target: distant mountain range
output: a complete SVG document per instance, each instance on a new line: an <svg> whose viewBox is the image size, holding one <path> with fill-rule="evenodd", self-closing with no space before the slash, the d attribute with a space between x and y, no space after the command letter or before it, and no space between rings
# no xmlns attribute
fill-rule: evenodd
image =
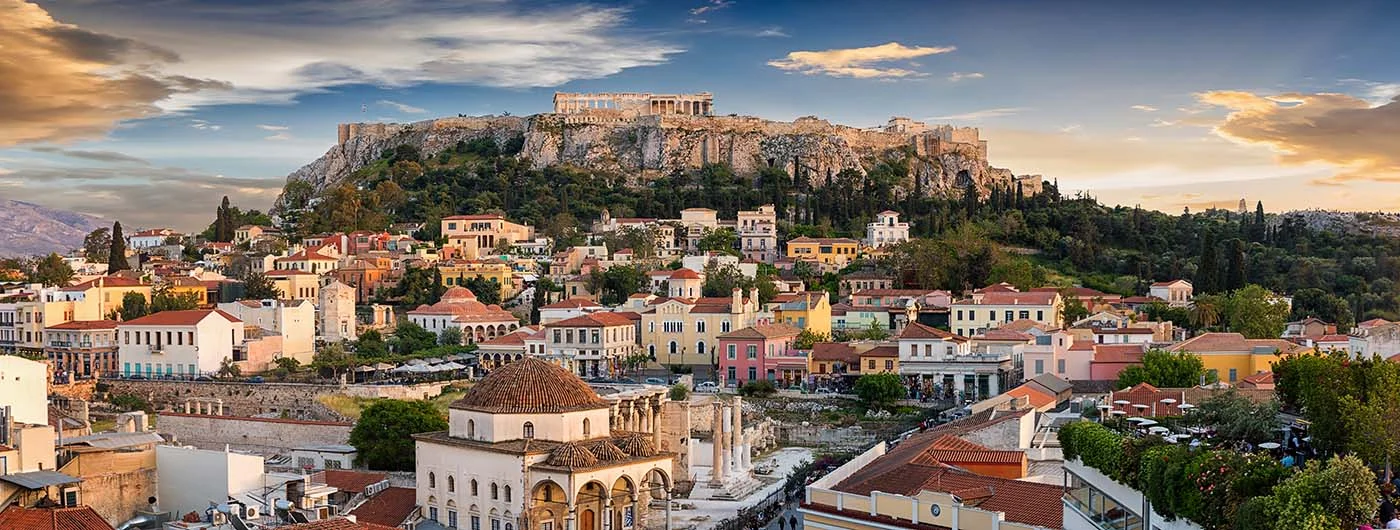
<svg viewBox="0 0 1400 530"><path fill-rule="evenodd" d="M63 253L81 246L86 235L97 228L109 226L110 222L96 216L49 208L28 202L0 199L0 257L26 256L56 252Z"/></svg>

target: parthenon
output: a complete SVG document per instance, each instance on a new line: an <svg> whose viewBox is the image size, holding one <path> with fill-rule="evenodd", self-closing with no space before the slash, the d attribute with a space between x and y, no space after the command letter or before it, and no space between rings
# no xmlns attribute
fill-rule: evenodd
<svg viewBox="0 0 1400 530"><path fill-rule="evenodd" d="M713 114L713 94L706 92L691 94L610 93L554 93L554 113L573 114L603 109L620 111L625 114L634 116L651 115L683 115L706 116Z"/></svg>

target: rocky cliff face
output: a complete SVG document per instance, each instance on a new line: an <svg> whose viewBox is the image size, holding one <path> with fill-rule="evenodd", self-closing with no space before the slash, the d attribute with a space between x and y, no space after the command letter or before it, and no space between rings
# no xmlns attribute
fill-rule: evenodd
<svg viewBox="0 0 1400 530"><path fill-rule="evenodd" d="M12 257L38 255L53 252L63 253L81 246L86 235L95 229L110 225L110 223L94 216L73 212L53 209L26 202L0 199L0 257Z"/></svg>
<svg viewBox="0 0 1400 530"><path fill-rule="evenodd" d="M959 194L969 185L986 195L993 186L1013 186L1016 179L1009 170L991 167L987 160L985 143L961 130L954 134L947 127L905 132L860 129L833 124L816 118L802 118L792 122L777 122L742 116L647 116L624 118L602 114L542 114L526 117L503 116L446 118L406 124L341 124L340 142L319 159L293 173L287 178L310 182L318 191L338 182L400 144L411 144L427 157L462 142L490 136L502 145L514 138L524 138L521 155L537 167L567 164L632 176L639 181L713 163L728 163L739 175L753 175L766 166L777 166L820 187L827 177L848 169L863 173L882 160L908 159L912 179L901 186L906 190L920 189L935 195ZM1023 186L1028 194L1039 189L1039 177L1024 177Z"/></svg>

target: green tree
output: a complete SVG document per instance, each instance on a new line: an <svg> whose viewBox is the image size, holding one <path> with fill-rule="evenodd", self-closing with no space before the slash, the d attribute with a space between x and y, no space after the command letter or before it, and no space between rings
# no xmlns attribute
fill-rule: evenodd
<svg viewBox="0 0 1400 530"><path fill-rule="evenodd" d="M1120 389L1131 387L1144 382L1159 388L1182 388L1195 386L1201 383L1201 377L1207 374L1202 361L1198 356L1189 352L1169 352L1158 349L1151 349L1144 354L1142 364L1127 367L1120 372L1116 387ZM1213 382L1210 377L1206 382Z"/></svg>
<svg viewBox="0 0 1400 530"><path fill-rule="evenodd" d="M113 224L110 239L110 248L108 254L108 274L123 270L128 270L131 268L127 260L126 251L126 241L123 233L121 223L118 221Z"/></svg>
<svg viewBox="0 0 1400 530"><path fill-rule="evenodd" d="M502 288L495 278L471 277L459 282L459 284L471 290L477 298L478 302L488 305L499 305L502 301Z"/></svg>
<svg viewBox="0 0 1400 530"><path fill-rule="evenodd" d="M821 342L827 342L831 340L829 334L814 331L810 329L803 329L793 342L792 347L799 350L809 350L813 348L814 344Z"/></svg>
<svg viewBox="0 0 1400 530"><path fill-rule="evenodd" d="M855 393L866 407L883 409L890 408L897 400L905 398L906 388L902 382L899 375L891 373L880 373L876 374L866 374L859 377L855 383L853 389Z"/></svg>
<svg viewBox="0 0 1400 530"><path fill-rule="evenodd" d="M410 321L403 321L398 324L394 332L393 341L396 353L403 355L433 348L437 343L437 335Z"/></svg>
<svg viewBox="0 0 1400 530"><path fill-rule="evenodd" d="M1227 266L1227 273L1225 279L1225 288L1231 291L1244 287L1246 280L1246 267L1247 263L1245 242L1240 239L1234 239L1229 242L1230 253L1228 257Z"/></svg>
<svg viewBox="0 0 1400 530"><path fill-rule="evenodd" d="M1225 439L1235 441L1245 441L1256 444L1268 441L1275 438L1278 426L1277 416L1279 409L1279 403L1275 401L1259 403L1238 393L1233 388L1226 392L1217 394L1199 403L1195 417L1205 424L1214 426L1217 435Z"/></svg>
<svg viewBox="0 0 1400 530"><path fill-rule="evenodd" d="M272 280L262 273L251 272L243 278L243 295L238 299L243 300L260 300L279 299L283 297L283 293L275 285Z"/></svg>
<svg viewBox="0 0 1400 530"><path fill-rule="evenodd" d="M1089 311L1078 297L1070 289L1062 289L1060 293L1063 301L1061 311L1061 320L1067 325L1071 324L1089 316Z"/></svg>
<svg viewBox="0 0 1400 530"><path fill-rule="evenodd" d="M37 260L33 267L33 271L29 276L30 281L52 287L69 285L74 276L74 271L56 252Z"/></svg>
<svg viewBox="0 0 1400 530"><path fill-rule="evenodd" d="M313 356L312 366L320 370L328 371L332 377L338 377L341 372L350 369L354 363L355 357L340 343L331 343L319 349Z"/></svg>
<svg viewBox="0 0 1400 530"><path fill-rule="evenodd" d="M300 361L292 357L281 357L274 360L274 364L280 369L285 370L288 372L294 372L298 370L301 365Z"/></svg>
<svg viewBox="0 0 1400 530"><path fill-rule="evenodd" d="M1199 262L1194 285L1202 293L1212 293L1220 291L1218 254L1218 250L1213 232L1206 231L1202 239Z"/></svg>
<svg viewBox="0 0 1400 530"><path fill-rule="evenodd" d="M225 357L220 361L220 365L217 371L217 376L223 378L236 378L241 376L241 368L231 357Z"/></svg>
<svg viewBox="0 0 1400 530"><path fill-rule="evenodd" d="M732 255L740 255L737 249L738 243L738 239L737 235L733 229L726 227L712 229L706 229L702 237L697 243L697 249L703 252L717 252Z"/></svg>
<svg viewBox="0 0 1400 530"><path fill-rule="evenodd" d="M122 321L128 321L145 316L150 313L146 296L138 292L128 292L123 295L122 302L119 312Z"/></svg>
<svg viewBox="0 0 1400 530"><path fill-rule="evenodd" d="M1230 293L1225 304L1224 312L1228 317L1229 330L1243 334L1252 339L1277 338L1285 328L1289 313L1288 304L1268 290L1256 285L1249 285Z"/></svg>
<svg viewBox="0 0 1400 530"><path fill-rule="evenodd" d="M374 329L370 329L360 334L355 344L355 354L359 357L368 359L383 357L388 355L388 347L379 331Z"/></svg>
<svg viewBox="0 0 1400 530"><path fill-rule="evenodd" d="M174 292L168 284L163 284L153 289L149 312L153 314L163 311L182 310L190 310L197 309L199 305L199 296L191 292Z"/></svg>
<svg viewBox="0 0 1400 530"><path fill-rule="evenodd" d="M357 449L356 463L375 470L410 471L414 469L415 455L413 434L448 430L448 422L432 403L424 401L409 401L389 399L380 399L364 408L349 437L349 443Z"/></svg>
<svg viewBox="0 0 1400 530"><path fill-rule="evenodd" d="M438 344L443 345L451 345L458 346L463 344L464 340L463 334L460 328L454 328L450 327L442 330L438 336Z"/></svg>
<svg viewBox="0 0 1400 530"><path fill-rule="evenodd" d="M668 392L668 396L670 400L679 402L688 400L689 390L684 384L678 384L672 386Z"/></svg>
<svg viewBox="0 0 1400 530"><path fill-rule="evenodd" d="M616 265L604 271L594 270L590 278L597 290L593 291L600 294L600 303L607 305L616 305L624 303L632 294L647 291L650 279L640 265Z"/></svg>
<svg viewBox="0 0 1400 530"><path fill-rule="evenodd" d="M111 249L111 234L110 229L104 227L94 230L85 236L83 245L84 257L90 263L107 263L109 253Z"/></svg>
<svg viewBox="0 0 1400 530"><path fill-rule="evenodd" d="M1219 295L1207 295L1203 294L1196 296L1189 311L1189 321L1197 329L1208 329L1220 323L1223 310L1224 301Z"/></svg>
<svg viewBox="0 0 1400 530"><path fill-rule="evenodd" d="M389 294L391 298L397 299L401 306L410 308L425 304L433 304L437 302L446 289L442 284L439 271L435 268L408 267L399 281Z"/></svg>

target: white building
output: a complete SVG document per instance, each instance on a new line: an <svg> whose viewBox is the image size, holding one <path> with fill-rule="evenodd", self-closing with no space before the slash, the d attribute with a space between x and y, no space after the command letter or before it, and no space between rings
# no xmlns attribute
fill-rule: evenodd
<svg viewBox="0 0 1400 530"><path fill-rule="evenodd" d="M335 279L329 279L324 282L319 294L319 301L318 308L319 323L317 335L327 342L353 341L357 339L356 318L355 320L356 293L355 288L345 284Z"/></svg>
<svg viewBox="0 0 1400 530"><path fill-rule="evenodd" d="M739 240L741 252L745 258L759 262L772 263L778 256L778 250L776 215L775 207L771 204L760 206L756 211L737 211L736 226L736 234Z"/></svg>
<svg viewBox="0 0 1400 530"><path fill-rule="evenodd" d="M304 364L309 364L314 356L315 336L315 317L316 309L311 302L303 300L243 300L235 302L218 304L218 309L241 321L246 325L255 326L282 337L282 356L294 358Z"/></svg>
<svg viewBox="0 0 1400 530"><path fill-rule="evenodd" d="M430 305L425 304L407 313L409 321L439 335L447 328L461 329L465 342L472 343L485 341L510 333L519 327L519 320L511 313L496 305L487 305L478 301L473 293L467 288L456 286L448 289L441 297L438 303Z"/></svg>
<svg viewBox="0 0 1400 530"><path fill-rule="evenodd" d="M144 249L158 247L164 245L167 237L178 235L172 230L163 228L140 231L127 236L128 246L133 249Z"/></svg>
<svg viewBox="0 0 1400 530"><path fill-rule="evenodd" d="M539 310L539 324L546 324L604 310L603 306L591 300L584 298L570 298L542 306Z"/></svg>
<svg viewBox="0 0 1400 530"><path fill-rule="evenodd" d="M1050 328L1061 328L1061 310L1063 303L1060 295L1056 292L1008 292L990 291L988 292L974 292L970 299L954 302L951 307L950 327L955 334L966 336L983 334L988 330L1016 320L1033 320Z"/></svg>
<svg viewBox="0 0 1400 530"><path fill-rule="evenodd" d="M34 424L48 424L49 418L47 399L47 367L45 363L13 355L0 355L0 407L10 407L12 417L16 422Z"/></svg>
<svg viewBox="0 0 1400 530"><path fill-rule="evenodd" d="M189 310L185 311L164 311L122 323L118 326L119 354L123 375L142 375L149 377L160 375L197 375L217 372L223 359L238 360L244 339L244 323L226 312L218 310Z"/></svg>
<svg viewBox="0 0 1400 530"><path fill-rule="evenodd" d="M1175 280L1166 282L1156 282L1150 285L1149 290L1149 296L1165 300L1170 307L1186 307L1191 305L1193 297L1193 286L1189 281L1183 280Z"/></svg>
<svg viewBox="0 0 1400 530"><path fill-rule="evenodd" d="M562 356L567 362L567 368L583 377L609 376L619 369L624 361L637 353L636 325L632 319L615 312L598 312L550 323L544 326L546 348L549 353Z"/></svg>
<svg viewBox="0 0 1400 530"><path fill-rule="evenodd" d="M903 242L909 240L909 223L900 221L898 212L887 210L877 214L875 221L867 224L866 229L865 245L874 248L878 248Z"/></svg>
<svg viewBox="0 0 1400 530"><path fill-rule="evenodd" d="M976 400L994 396L1020 382L1012 354L1007 352L987 353L973 353L971 339L912 321L898 337L900 374L917 382L920 387L936 385L946 396L953 392L964 393L970 399Z"/></svg>
<svg viewBox="0 0 1400 530"><path fill-rule="evenodd" d="M191 447L158 445L156 449L156 467L158 475L158 497L161 509L183 514L193 512L202 516L208 514L214 505L227 505L245 520L270 517L279 501L288 501L293 510L314 521L331 517L329 498L339 490L315 480L321 476L296 473L265 472L263 457L227 451L202 450ZM260 524L269 519L259 519Z"/></svg>
<svg viewBox="0 0 1400 530"><path fill-rule="evenodd" d="M661 395L613 407L573 374L556 365L529 356L497 369L449 407L449 430L415 435L417 501L423 515L450 528L506 530L627 530L638 526L652 498L669 498L674 460L672 454L659 452Z"/></svg>

